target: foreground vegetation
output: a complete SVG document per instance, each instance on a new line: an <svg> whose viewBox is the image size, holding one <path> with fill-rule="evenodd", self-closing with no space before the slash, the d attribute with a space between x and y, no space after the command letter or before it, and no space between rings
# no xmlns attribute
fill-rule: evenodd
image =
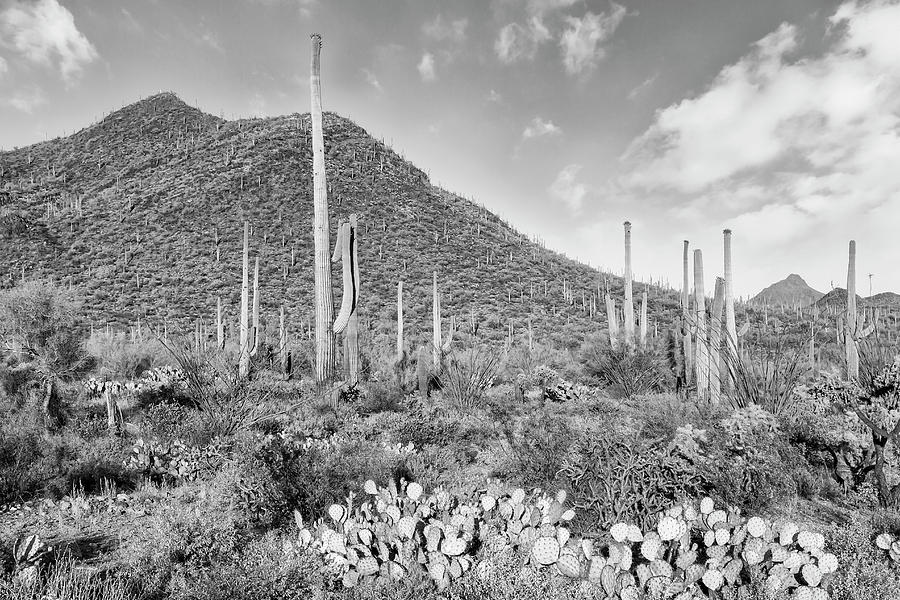
<svg viewBox="0 0 900 600"><path fill-rule="evenodd" d="M897 598L900 576L891 534L899 534L896 449L893 444L898 423L894 349L872 341L862 345L859 380L806 372L791 347L749 351L740 381L717 406L676 393L665 347L613 351L601 337L569 351L539 344L501 349L462 340L444 359L446 367L419 391L412 363L398 374L388 351L363 353L360 385L326 389L312 383L306 371L287 379L260 353L253 358L250 378L237 377L237 346L198 351L174 340L133 341L122 334L86 334L72 299L54 287L35 283L6 292L0 299L0 325L8 350L3 357L0 435L0 596L12 598L510 598L703 597L732 598L805 597L820 588L836 599ZM115 396L119 419L108 418L106 390Z"/></svg>

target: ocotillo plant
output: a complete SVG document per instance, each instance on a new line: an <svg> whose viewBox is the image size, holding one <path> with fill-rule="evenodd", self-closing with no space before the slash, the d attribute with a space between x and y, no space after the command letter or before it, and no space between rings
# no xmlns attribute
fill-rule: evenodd
<svg viewBox="0 0 900 600"><path fill-rule="evenodd" d="M340 259L342 263L343 289L343 295L340 310L334 322L333 329L335 334L345 333L345 355L348 369L347 380L351 385L358 383L359 377L358 316L357 310L359 299L359 277L357 247L357 223L356 214L351 214L349 222L339 224L338 233L332 258L333 263Z"/></svg>
<svg viewBox="0 0 900 600"><path fill-rule="evenodd" d="M249 336L249 222L244 220L244 229L242 263L241 308L240 306L239 369L240 378L249 376L250 357Z"/></svg>
<svg viewBox="0 0 900 600"><path fill-rule="evenodd" d="M320 67L321 37L314 33L311 37L311 70L310 81L313 169L314 213L314 269L316 340L316 381L320 384L333 378L334 362L333 304L329 255L330 245L330 231L325 164L321 92Z"/></svg>
<svg viewBox="0 0 900 600"><path fill-rule="evenodd" d="M627 221L624 223L625 243L625 265L624 288L624 303L623 307L624 315L624 330L626 347L631 348L634 344L634 337L635 329L632 278L631 251L631 223Z"/></svg>

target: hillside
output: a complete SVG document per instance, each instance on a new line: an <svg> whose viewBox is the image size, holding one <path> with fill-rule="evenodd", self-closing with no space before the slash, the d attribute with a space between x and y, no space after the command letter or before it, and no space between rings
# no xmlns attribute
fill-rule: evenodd
<svg viewBox="0 0 900 600"><path fill-rule="evenodd" d="M132 104L69 136L0 154L0 271L4 288L26 278L49 277L72 284L83 300L86 314L97 325L127 326L140 318L149 325L189 328L198 316L211 322L220 295L230 324L236 323L239 301L242 222L247 218L252 224L251 257L261 256L262 312L275 327L279 304L285 303L294 332L307 331L312 313L312 167L309 114L227 121L192 108L168 92ZM479 322L479 333L502 340L511 321L516 335L523 335L530 318L536 333L574 344L586 333L605 328L605 315L581 307L605 285L621 300L621 281L539 246L478 205L431 185L424 173L347 119L326 112L324 130L332 232L338 220L357 212L360 221L361 317L371 333L394 331L396 281L404 279L410 335L424 335L431 308L431 271L438 270L445 316L456 315L460 323ZM678 305L674 293L650 289L650 314L666 323ZM335 266L335 300L340 298L339 266ZM569 303L564 298L564 286L571 291ZM635 285L638 296L646 286Z"/></svg>
<svg viewBox="0 0 900 600"><path fill-rule="evenodd" d="M803 278L796 274L792 274L785 278L767 287L750 300L750 304L777 306L783 305L794 306L798 304L804 307L814 303L821 298L824 294L810 287Z"/></svg>

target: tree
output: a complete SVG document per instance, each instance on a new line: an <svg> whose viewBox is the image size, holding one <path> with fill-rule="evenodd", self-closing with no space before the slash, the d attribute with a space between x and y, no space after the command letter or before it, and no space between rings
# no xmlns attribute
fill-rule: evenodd
<svg viewBox="0 0 900 600"><path fill-rule="evenodd" d="M49 429L57 427L60 421L59 410L58 385L59 381L72 381L86 374L94 364L82 343L78 304L62 290L46 282L32 281L0 293L0 352L7 363L28 369L33 375L33 383L38 385L41 393L41 405L45 426Z"/></svg>

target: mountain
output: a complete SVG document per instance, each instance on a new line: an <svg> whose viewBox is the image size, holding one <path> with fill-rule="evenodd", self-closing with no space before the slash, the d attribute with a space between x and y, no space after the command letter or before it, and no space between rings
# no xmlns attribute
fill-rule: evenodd
<svg viewBox="0 0 900 600"><path fill-rule="evenodd" d="M220 296L232 331L235 327L239 307L243 219L252 223L251 257L260 256L262 314L274 329L280 304L287 306L290 330L306 336L312 316L312 161L309 114L227 121L189 106L172 93L162 93L127 106L70 136L0 153L0 286L8 287L25 278L50 277L71 285L82 301L87 317L96 325L126 327L140 319L151 327L190 328L198 317L211 321ZM606 285L621 307L622 282L536 244L484 208L430 184L426 174L349 120L326 112L324 129L331 226L353 213L359 214L360 312L365 334L394 335L396 283L403 278L408 331L422 340L430 331L432 270L438 272L445 318L455 314L459 323L479 322L479 335L504 340L510 324L521 339L531 321L536 338L547 337L572 345L587 333L604 330L605 316L581 308ZM649 286L649 313L664 324L677 312L677 294ZM341 279L339 264L334 266L335 304L339 304ZM635 285L637 303L645 286ZM570 290L570 302L564 301L563 288Z"/></svg>
<svg viewBox="0 0 900 600"><path fill-rule="evenodd" d="M864 298L857 295L857 307L869 306L887 307L900 305L900 295L893 292L883 292L869 297ZM845 307L847 303L847 292L845 288L836 288L822 297L815 304L821 307L829 306L840 307Z"/></svg>
<svg viewBox="0 0 900 600"><path fill-rule="evenodd" d="M807 306L819 300L824 294L810 287L803 278L796 274L792 274L785 278L767 287L751 299L750 303L756 305L768 304L772 306L785 305L792 306L799 302L801 306Z"/></svg>

